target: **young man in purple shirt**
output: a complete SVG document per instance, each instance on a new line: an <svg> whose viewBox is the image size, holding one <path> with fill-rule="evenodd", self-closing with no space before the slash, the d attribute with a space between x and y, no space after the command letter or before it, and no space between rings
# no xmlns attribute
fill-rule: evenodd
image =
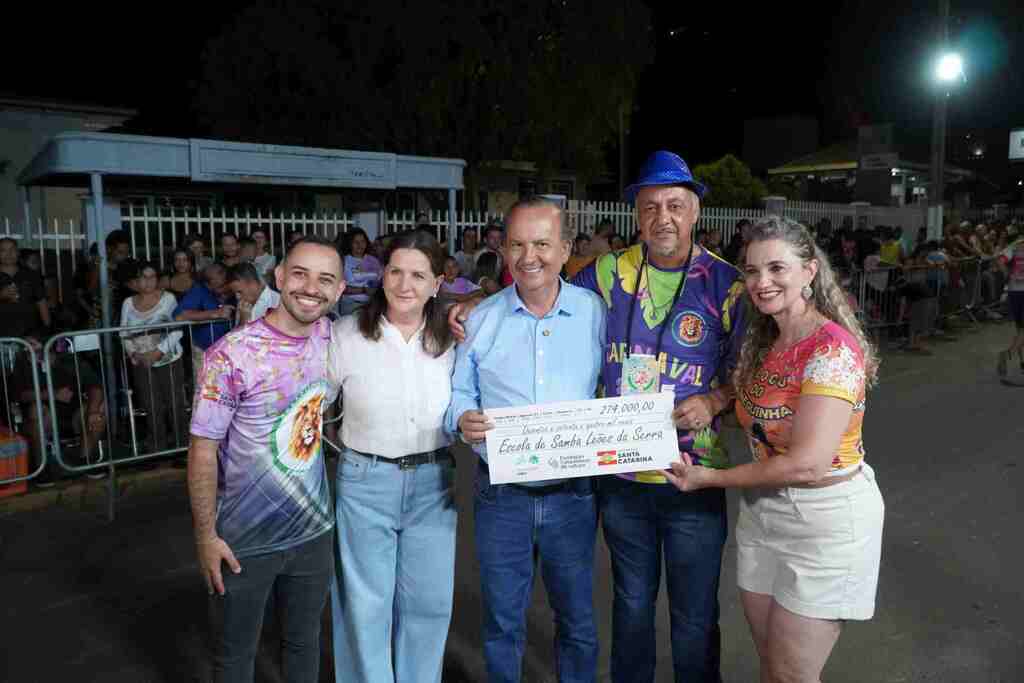
<svg viewBox="0 0 1024 683"><path fill-rule="evenodd" d="M335 305L344 287L340 256L333 244L319 237L305 237L295 244L274 272L281 291L281 305L258 321L228 333L207 349L194 401L188 479L200 569L214 605L214 680L252 682L263 614L271 591L275 595L282 631L282 668L285 681L313 683L318 680L320 622L333 570L332 535L334 520L321 445L323 412L336 396L324 377L331 327L324 314Z"/></svg>

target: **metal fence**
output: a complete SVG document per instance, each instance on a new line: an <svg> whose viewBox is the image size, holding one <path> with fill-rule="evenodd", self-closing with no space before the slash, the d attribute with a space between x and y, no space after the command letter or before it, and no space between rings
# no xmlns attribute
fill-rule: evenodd
<svg viewBox="0 0 1024 683"><path fill-rule="evenodd" d="M129 202L121 204L121 227L130 234L132 257L156 262L162 268L168 267L174 247L182 246L187 236L198 235L204 242L208 257L217 260L223 235L245 236L260 228L266 232L270 251L281 257L292 234L315 234L334 239L357 226L354 217L347 213L313 212L291 212L260 208L213 208L206 206L163 206L150 202ZM720 230L725 244L732 238L737 222L743 219L755 221L773 210L811 227L828 218L833 228L882 225L899 226L908 234L924 223L923 209L919 207L874 207L863 204L842 204L819 202L790 202L778 198L763 209L746 209L723 207L703 207L696 227L698 231ZM0 221L0 237L13 237L21 248L39 252L43 277L54 277L62 297L67 281L84 258L88 246L82 226L75 220L36 221L29 229L8 218ZM601 220L611 220L617 234L628 241L635 232L634 208L627 203L569 200L566 204L566 218L574 232L591 234ZM382 212L382 234L388 235L414 228L425 221L439 240L445 241L449 224L448 209L424 211ZM460 240L463 229L474 228L479 236L491 220L504 220L503 213L461 210L455 212L455 228Z"/></svg>
<svg viewBox="0 0 1024 683"><path fill-rule="evenodd" d="M280 257L286 249L289 238L294 234L313 234L333 239L349 231L356 224L348 213L326 212L288 212L250 208L216 209L198 206L155 206L148 203L128 203L121 206L122 228L129 232L133 257L154 261L164 269L174 248L182 245L187 236L198 235L209 250L208 256L216 261L221 239L224 235L246 236L259 229L266 233L270 250Z"/></svg>
<svg viewBox="0 0 1024 683"><path fill-rule="evenodd" d="M4 407L3 426L26 441L33 456L33 472L19 476L0 476L0 485L36 478L45 470L54 476L99 474L113 476L116 467L184 454L188 447L193 394L199 381L203 349L233 327L230 319L199 322L175 322L152 325L126 326L65 332L50 337L39 352L26 339L0 338L0 358L4 367L0 383ZM341 420L341 410L335 408L324 418L327 425Z"/></svg>
<svg viewBox="0 0 1024 683"><path fill-rule="evenodd" d="M43 395L39 372L39 355L36 346L23 339L3 336L0 340L0 398L3 402L2 422L3 440L8 443L14 442L18 445L5 461L0 472L0 484L7 485L25 482L38 476L46 465L45 449L41 459L31 457L31 444L26 434L47 434L42 399Z"/></svg>
<svg viewBox="0 0 1024 683"><path fill-rule="evenodd" d="M423 226L428 226L439 241L446 242L449 225L449 212L445 209L416 212L412 211L385 212L383 235L391 235ZM475 230L478 238L482 237L482 231L492 220L503 221L504 215L500 213L469 210L455 211L455 226L457 238L457 242L461 243L461 236L468 227Z"/></svg>
<svg viewBox="0 0 1024 683"><path fill-rule="evenodd" d="M950 260L946 265L883 266L878 268L856 271L849 280L849 289L856 297L858 308L866 327L877 335L884 331L902 337L935 333L954 317L968 323L997 318L1005 279L989 260L974 258Z"/></svg>
<svg viewBox="0 0 1024 683"><path fill-rule="evenodd" d="M69 281L82 259L86 247L85 237L76 221L70 219L46 221L40 219L31 224L27 230L23 223L19 224L5 218L2 223L0 238L10 238L17 241L19 249L26 253L38 254L40 274L45 281L53 281L56 285L56 296L60 302L64 302L65 283Z"/></svg>

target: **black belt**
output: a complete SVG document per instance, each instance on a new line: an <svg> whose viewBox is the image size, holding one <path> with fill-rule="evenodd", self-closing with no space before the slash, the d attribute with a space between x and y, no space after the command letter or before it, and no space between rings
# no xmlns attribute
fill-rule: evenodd
<svg viewBox="0 0 1024 683"><path fill-rule="evenodd" d="M544 496L557 493L566 492L571 490L571 481L567 481L556 484L541 486L529 486L518 484L511 484L519 490L533 496Z"/></svg>
<svg viewBox="0 0 1024 683"><path fill-rule="evenodd" d="M444 447L433 451L412 454L393 459L384 457L378 458L378 462L384 462L396 465L399 469L404 470L414 469L421 465L451 461L453 460L452 456L448 448Z"/></svg>

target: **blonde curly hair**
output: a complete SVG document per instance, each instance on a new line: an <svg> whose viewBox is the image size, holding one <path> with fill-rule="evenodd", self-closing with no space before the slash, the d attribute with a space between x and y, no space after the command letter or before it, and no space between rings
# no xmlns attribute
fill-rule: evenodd
<svg viewBox="0 0 1024 683"><path fill-rule="evenodd" d="M826 256L816 244L808 229L798 222L776 215L768 215L753 225L745 250L754 242L779 240L789 245L795 254L805 264L815 260L818 265L817 273L810 284L813 294L808 303L823 316L842 327L855 338L863 353L866 387L875 385L880 360L874 346L867 336L849 303L846 292L842 289ZM749 324L733 379L737 388L749 384L768 351L779 335L779 328L771 316L760 313L747 296Z"/></svg>

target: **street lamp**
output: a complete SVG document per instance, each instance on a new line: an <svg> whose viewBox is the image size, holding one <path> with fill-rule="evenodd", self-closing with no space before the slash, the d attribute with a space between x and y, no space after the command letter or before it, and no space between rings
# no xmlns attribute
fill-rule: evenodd
<svg viewBox="0 0 1024 683"><path fill-rule="evenodd" d="M935 71L936 79L941 83L953 83L963 77L963 59L958 53L952 52L947 52L939 57L937 62Z"/></svg>
<svg viewBox="0 0 1024 683"><path fill-rule="evenodd" d="M928 234L930 239L942 239L944 204L943 204L947 117L947 103L951 86L964 80L964 63L961 55L951 51L944 51L936 60L934 72L935 79L940 88L936 95L933 119L931 178L931 186L929 190L928 223Z"/></svg>

